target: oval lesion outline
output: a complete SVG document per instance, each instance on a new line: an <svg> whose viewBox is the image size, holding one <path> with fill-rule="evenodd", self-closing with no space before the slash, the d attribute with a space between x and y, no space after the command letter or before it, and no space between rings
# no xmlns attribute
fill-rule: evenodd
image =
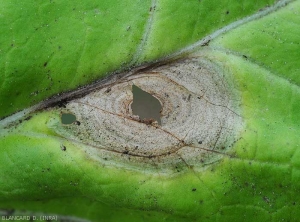
<svg viewBox="0 0 300 222"><path fill-rule="evenodd" d="M63 138L74 141L78 146L83 149L93 158L101 162L127 168L140 169L159 169L163 172L176 172L180 169L194 167L202 169L213 163L217 162L223 158L239 138L243 123L239 108L236 104L237 94L227 85L226 73L215 64L199 56L191 56L132 73L126 73L116 82L98 88L80 98L72 99L64 107L56 108L62 112L70 112L75 114L80 125L74 124L66 125L55 123L50 126ZM132 114L130 106L133 100L132 89L133 84L137 86L156 97L162 105L161 125L145 123Z"/></svg>

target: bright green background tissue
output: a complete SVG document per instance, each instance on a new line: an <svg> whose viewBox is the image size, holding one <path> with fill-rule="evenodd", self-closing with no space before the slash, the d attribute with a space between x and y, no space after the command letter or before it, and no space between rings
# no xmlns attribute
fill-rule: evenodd
<svg viewBox="0 0 300 222"><path fill-rule="evenodd" d="M264 17L242 25L220 36L198 51L198 54L218 65L224 72L232 87L241 96L240 107L245 126L240 139L221 161L200 172L186 169L181 174L169 175L161 174L157 171L150 172L125 170L94 161L81 149L81 145L61 137L49 126L60 121L59 112L48 110L34 114L32 118L8 129L0 129L0 206L4 208L70 215L97 221L163 221L297 221L300 215L300 146L300 77L299 73L300 61L300 1L295 1ZM123 70L144 62L155 60L186 47L223 26L256 12L274 2L260 1L168 1L87 1L83 3L75 1L29 1L16 4L12 1L2 1L0 12L1 35L0 48L1 85L0 92L0 116L4 117L50 96L91 82L111 72ZM67 147L66 151L61 150L61 144Z"/></svg>

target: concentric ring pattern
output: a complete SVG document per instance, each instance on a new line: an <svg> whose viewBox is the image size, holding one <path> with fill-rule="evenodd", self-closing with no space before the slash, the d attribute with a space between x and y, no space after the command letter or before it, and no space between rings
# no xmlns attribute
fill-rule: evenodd
<svg viewBox="0 0 300 222"><path fill-rule="evenodd" d="M103 163L119 165L123 167L148 169L153 167L163 171L180 171L185 167L195 166L201 168L220 159L238 138L239 131L242 127L242 120L240 116L238 107L234 105L237 97L228 87L223 73L213 64L200 58L194 57L167 64L123 78L117 83L93 92L79 99L75 99L67 104L66 108L60 112L70 112L75 114L80 124L65 125L57 124L54 129L64 137L81 144L91 157ZM139 121L139 117L132 114L131 105L133 99L132 90L134 84L156 97L162 105L161 116L161 126L154 123L148 124Z"/></svg>

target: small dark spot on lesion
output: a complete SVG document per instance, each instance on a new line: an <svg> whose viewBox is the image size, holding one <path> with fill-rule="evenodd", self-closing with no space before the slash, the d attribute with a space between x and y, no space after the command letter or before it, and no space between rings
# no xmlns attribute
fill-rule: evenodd
<svg viewBox="0 0 300 222"><path fill-rule="evenodd" d="M192 191L194 192L198 189L195 188L193 188Z"/></svg>
<svg viewBox="0 0 300 222"><path fill-rule="evenodd" d="M60 147L62 151L66 151L66 146L62 145Z"/></svg>
<svg viewBox="0 0 300 222"><path fill-rule="evenodd" d="M200 45L203 46L208 46L211 40L209 39L205 41Z"/></svg>
<svg viewBox="0 0 300 222"><path fill-rule="evenodd" d="M111 88L110 87L106 89L105 93L107 93L111 92Z"/></svg>
<svg viewBox="0 0 300 222"><path fill-rule="evenodd" d="M230 12L228 9L226 12L227 16Z"/></svg>
<svg viewBox="0 0 300 222"><path fill-rule="evenodd" d="M61 108L66 108L66 101L61 101L56 105Z"/></svg>
<svg viewBox="0 0 300 222"><path fill-rule="evenodd" d="M33 116L29 116L27 117L23 120L27 121L31 119L32 117Z"/></svg>
<svg viewBox="0 0 300 222"><path fill-rule="evenodd" d="M46 61L43 65L45 68L47 66L48 62Z"/></svg>
<svg viewBox="0 0 300 222"><path fill-rule="evenodd" d="M79 126L81 124L80 121L76 120L74 123L74 124Z"/></svg>
<svg viewBox="0 0 300 222"><path fill-rule="evenodd" d="M176 171L179 172L180 172L180 170L178 166L175 166Z"/></svg>

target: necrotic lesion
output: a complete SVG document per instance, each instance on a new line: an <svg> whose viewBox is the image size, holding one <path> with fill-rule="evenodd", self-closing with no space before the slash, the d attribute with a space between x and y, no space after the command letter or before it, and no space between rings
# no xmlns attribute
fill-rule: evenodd
<svg viewBox="0 0 300 222"><path fill-rule="evenodd" d="M111 163L127 167L155 167L160 166L165 169L175 168L180 164L197 166L201 167L219 160L234 142L242 125L241 117L237 114L239 110L233 105L232 93L224 79L224 73L220 73L220 69L215 69L213 64L200 58L189 58L160 66L132 75L128 75L116 84L112 84L109 91L104 87L81 98L70 101L64 109L76 114L77 120L82 124L59 125L55 127L56 131L64 137L76 141L82 147L89 150L92 156L100 161L107 160ZM141 114L136 115L134 104L134 95L132 90L135 86L140 88L156 99L161 106L161 124L145 124L141 119Z"/></svg>

